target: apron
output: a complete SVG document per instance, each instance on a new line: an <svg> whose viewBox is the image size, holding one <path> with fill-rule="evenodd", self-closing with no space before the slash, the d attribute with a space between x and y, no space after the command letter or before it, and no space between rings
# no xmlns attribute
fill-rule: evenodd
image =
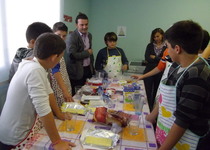
<svg viewBox="0 0 210 150"><path fill-rule="evenodd" d="M34 124L31 129L30 131L22 141L15 146L16 147L11 150L21 150L25 147L26 143L30 141L34 136L35 134L39 132L42 127L42 125L41 121L38 116L37 116L35 120Z"/></svg>
<svg viewBox="0 0 210 150"><path fill-rule="evenodd" d="M109 56L108 48L107 51L107 63L105 67L104 68L104 69L107 73L109 78L113 78L119 76L117 75L122 75L121 68L122 70L122 66L121 55L117 48L116 48L118 52L120 55L121 56Z"/></svg>
<svg viewBox="0 0 210 150"><path fill-rule="evenodd" d="M158 102L159 102L159 113L157 122L156 135L157 143L161 146L164 142L175 120L174 112L176 109L176 104L177 106L176 99L176 88L179 81L183 75L188 69L190 67L200 58L198 57L193 63L186 68L178 79L175 85L175 86L165 84L164 81L161 81L160 86L160 94ZM173 150L195 150L199 141L200 137L192 132L188 129L187 129L184 134L175 146L174 146ZM175 68L174 72L176 70Z"/></svg>
<svg viewBox="0 0 210 150"><path fill-rule="evenodd" d="M58 83L55 78L53 74L51 73L53 72L48 73L50 74L50 80L51 86L55 95L58 106L61 107L62 103L65 102L65 101L62 90L61 89L58 84ZM62 76L62 78L66 86L69 93L71 94L71 89L72 91L69 78L66 68L66 66L65 61L63 56L60 61L60 69L59 69Z"/></svg>
<svg viewBox="0 0 210 150"><path fill-rule="evenodd" d="M160 81L163 81L166 77L167 78L169 70L172 64L171 62L166 61L166 66L164 72ZM158 89L160 89L160 85L159 85L156 95L155 100L155 104L159 98L160 94L160 90ZM162 82L160 82L160 83L161 83Z"/></svg>

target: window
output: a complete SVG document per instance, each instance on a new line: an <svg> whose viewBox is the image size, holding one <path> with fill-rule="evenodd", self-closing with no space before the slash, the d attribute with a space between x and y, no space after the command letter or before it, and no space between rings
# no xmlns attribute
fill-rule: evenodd
<svg viewBox="0 0 210 150"><path fill-rule="evenodd" d="M0 68L2 68L5 64L3 60L4 60L4 59L3 55L4 57L3 45L4 41L3 43L3 29L2 25L0 25L0 33L1 31L0 38L0 55L1 53L0 58ZM1 24L3 21L2 19L2 15L1 12L3 11L1 11L0 12L0 20ZM1 10L3 9L1 7L0 10Z"/></svg>
<svg viewBox="0 0 210 150"><path fill-rule="evenodd" d="M0 17L1 15L0 22L1 22L0 27L0 32L2 33L0 36L0 71L1 73L0 78L0 82L7 80L8 80L8 76L10 67L10 65L13 59L17 49L21 47L27 47L27 43L25 35L25 31L26 31L28 25L36 21L43 22L52 27L55 22L60 21L60 16L61 0L16 0L18 1L10 0L1 0L0 3Z"/></svg>

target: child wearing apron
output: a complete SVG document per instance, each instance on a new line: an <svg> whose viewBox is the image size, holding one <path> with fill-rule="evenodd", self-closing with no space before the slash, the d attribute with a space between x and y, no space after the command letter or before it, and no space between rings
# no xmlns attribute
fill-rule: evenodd
<svg viewBox="0 0 210 150"><path fill-rule="evenodd" d="M128 61L123 50L121 48L117 47L116 48L117 40L117 35L113 32L107 32L104 38L105 43L107 46L99 51L97 55L95 66L95 68L97 71L101 71L103 70L107 73L109 78L115 78L123 74L122 73L122 72L127 70L128 68Z"/></svg>
<svg viewBox="0 0 210 150"><path fill-rule="evenodd" d="M198 57L195 61L184 70L176 82L177 83L173 86L174 85L167 85L163 82L165 82L165 80L161 81L160 86L160 94L158 102L159 104L159 113L157 123L156 134L156 138L159 145L162 145L164 142L175 120L174 112L176 111L177 102L176 100L177 94L176 96L177 91L176 91L178 83L185 73L198 59ZM200 136L197 135L188 129L187 129L182 137L179 141L175 146L174 149L179 150L192 150L196 149ZM181 67L180 66L176 68L178 69ZM171 74L174 73L175 69Z"/></svg>
<svg viewBox="0 0 210 150"><path fill-rule="evenodd" d="M168 77L160 83L160 95L158 100L158 104L151 113L151 114L146 117L147 120L153 122L158 114L156 133L157 142L160 146L159 150L173 149L174 150L196 150L199 141L201 137L206 135L209 131L209 126L208 122L210 118L210 68L208 64L205 59L198 57L198 53L201 48L201 46L203 39L203 30L201 26L197 23L190 20L185 20L174 23L165 33L165 38L169 54L173 62L174 62L181 66L175 67L173 63L170 70Z"/></svg>

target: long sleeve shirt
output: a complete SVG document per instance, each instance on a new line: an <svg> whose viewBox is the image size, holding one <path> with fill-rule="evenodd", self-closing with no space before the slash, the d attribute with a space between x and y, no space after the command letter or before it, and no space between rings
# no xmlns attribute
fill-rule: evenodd
<svg viewBox="0 0 210 150"><path fill-rule="evenodd" d="M95 64L95 69L98 71L103 70L103 69L106 65L107 64L108 56L118 56L122 55L121 56L122 63L123 65L128 64L128 61L126 56L124 52L121 48L117 47L117 50L116 48L114 49L108 49L108 53L110 54L107 54L107 47L106 47L102 49L98 52Z"/></svg>

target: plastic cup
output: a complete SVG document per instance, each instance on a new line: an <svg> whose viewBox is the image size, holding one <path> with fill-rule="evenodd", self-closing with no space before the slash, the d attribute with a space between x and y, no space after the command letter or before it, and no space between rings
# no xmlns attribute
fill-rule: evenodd
<svg viewBox="0 0 210 150"><path fill-rule="evenodd" d="M133 105L135 110L135 114L140 115L141 115L144 103L144 101L141 97L141 94L139 93L134 93L133 96L132 100L133 98Z"/></svg>
<svg viewBox="0 0 210 150"><path fill-rule="evenodd" d="M68 116L71 114L69 113L65 113L65 117L66 127L66 131L74 131L76 126L77 114L72 114L70 115L72 116L70 120Z"/></svg>
<svg viewBox="0 0 210 150"><path fill-rule="evenodd" d="M133 115L132 118L130 122L129 123L128 130L129 128L129 133L132 135L138 135L139 133L139 124L140 122L138 118L133 118Z"/></svg>

